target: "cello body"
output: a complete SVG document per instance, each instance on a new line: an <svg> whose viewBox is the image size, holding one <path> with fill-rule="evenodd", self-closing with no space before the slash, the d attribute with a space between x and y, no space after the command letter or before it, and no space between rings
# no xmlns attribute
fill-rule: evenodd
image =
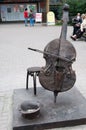
<svg viewBox="0 0 86 130"><path fill-rule="evenodd" d="M72 63L70 62L68 62L64 60L58 59L55 57L51 57L50 55L44 54L44 56L46 63L45 67L42 67L42 68L39 75L39 80L42 86L47 89L54 92L54 91L61 92L66 91L73 87L74 84L76 80L76 76L75 71L73 71L72 67ZM64 41L62 41L63 45L62 47L61 45L60 55L63 57L67 57L71 60L75 60L76 55L75 50L75 48L67 41L65 41L65 48L64 45ZM58 54L59 50L58 51L59 45L59 39L54 39L56 40L51 41L45 48L44 52L46 53L47 52L52 53L56 55Z"/></svg>

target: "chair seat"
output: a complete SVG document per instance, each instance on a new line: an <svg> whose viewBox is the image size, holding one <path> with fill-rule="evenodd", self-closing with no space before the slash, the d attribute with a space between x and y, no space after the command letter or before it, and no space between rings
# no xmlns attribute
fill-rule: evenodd
<svg viewBox="0 0 86 130"><path fill-rule="evenodd" d="M31 67L27 69L27 72L35 73L36 72L40 72L41 68L42 67Z"/></svg>

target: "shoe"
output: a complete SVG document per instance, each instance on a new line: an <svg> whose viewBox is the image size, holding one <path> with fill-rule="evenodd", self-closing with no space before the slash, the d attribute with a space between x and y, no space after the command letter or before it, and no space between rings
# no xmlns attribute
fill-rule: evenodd
<svg viewBox="0 0 86 130"><path fill-rule="evenodd" d="M76 41L76 38L72 36L71 35L71 39L75 41Z"/></svg>

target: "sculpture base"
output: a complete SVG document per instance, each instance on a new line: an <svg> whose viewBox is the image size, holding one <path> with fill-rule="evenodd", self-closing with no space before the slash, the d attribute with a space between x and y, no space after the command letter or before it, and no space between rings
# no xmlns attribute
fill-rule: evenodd
<svg viewBox="0 0 86 130"><path fill-rule="evenodd" d="M33 88L29 88L29 90L21 89L14 90L13 99L13 130L39 130L55 128L62 127L72 126L86 124L86 100L76 88L74 87L70 90L65 92L59 93L57 97L57 101L58 102L54 103L54 96L53 92L47 90L41 87L38 87L37 89L37 93L36 97L33 93ZM38 102L40 105L40 115L36 118L31 120L24 118L21 114L20 110L20 106L23 101Z"/></svg>

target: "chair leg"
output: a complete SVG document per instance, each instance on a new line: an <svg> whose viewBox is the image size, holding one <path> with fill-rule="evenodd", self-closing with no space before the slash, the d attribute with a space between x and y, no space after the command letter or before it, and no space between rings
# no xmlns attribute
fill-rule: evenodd
<svg viewBox="0 0 86 130"><path fill-rule="evenodd" d="M34 95L36 95L36 72L33 76L33 80L34 90Z"/></svg>
<svg viewBox="0 0 86 130"><path fill-rule="evenodd" d="M28 91L28 83L29 77L29 73L27 71L26 83L26 88Z"/></svg>

